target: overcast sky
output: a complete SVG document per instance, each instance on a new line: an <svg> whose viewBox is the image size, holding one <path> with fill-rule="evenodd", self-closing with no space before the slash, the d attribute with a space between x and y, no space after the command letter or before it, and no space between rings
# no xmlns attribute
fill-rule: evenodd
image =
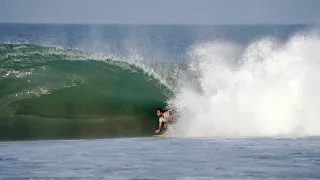
<svg viewBox="0 0 320 180"><path fill-rule="evenodd" d="M320 0L0 0L0 22L14 22L37 23L86 23L95 24L118 23L159 24L257 24L295 24L297 23L320 24Z"/></svg>

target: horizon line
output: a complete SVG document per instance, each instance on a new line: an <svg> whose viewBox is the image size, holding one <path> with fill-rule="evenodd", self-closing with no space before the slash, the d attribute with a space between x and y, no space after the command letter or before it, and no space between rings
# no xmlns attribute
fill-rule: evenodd
<svg viewBox="0 0 320 180"><path fill-rule="evenodd" d="M192 23L97 23L83 22L79 23L67 22L31 22L13 21L0 21L0 24L20 24L39 25L135 25L148 26L163 25L167 25L192 26L216 26L214 25L221 26L226 26L253 25L263 26L264 25L273 26L277 26L288 25L286 26L293 25L302 25L315 26L320 25L320 23L211 23L198 23L200 24Z"/></svg>

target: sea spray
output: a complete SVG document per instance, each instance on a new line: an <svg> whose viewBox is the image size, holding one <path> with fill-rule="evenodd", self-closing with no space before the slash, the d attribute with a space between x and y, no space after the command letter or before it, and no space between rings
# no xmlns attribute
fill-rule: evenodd
<svg viewBox="0 0 320 180"><path fill-rule="evenodd" d="M191 59L189 65L189 69L198 73L198 81L199 87L194 88L182 86L170 103L179 113L178 123L170 129L175 136L211 137L284 136L314 136L320 134L320 108L320 61L320 36L316 31L309 34L297 34L286 42L280 42L272 38L265 38L252 43L239 55L238 48L231 44L225 43L211 43L196 45L191 54Z"/></svg>

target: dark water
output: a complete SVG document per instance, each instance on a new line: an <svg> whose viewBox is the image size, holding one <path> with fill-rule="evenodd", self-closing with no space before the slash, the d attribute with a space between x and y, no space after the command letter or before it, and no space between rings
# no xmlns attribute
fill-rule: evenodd
<svg viewBox="0 0 320 180"><path fill-rule="evenodd" d="M122 136L145 135L153 131L154 125L153 119L156 107L163 107L164 103L170 92L154 78L145 76L141 69L127 63L115 62L105 57L104 61L96 60L85 54L71 51L32 45L13 45L9 44L0 46L1 67L0 72L1 117L0 136L4 138L34 138L43 136L60 137L96 137L117 135Z"/></svg>
<svg viewBox="0 0 320 180"><path fill-rule="evenodd" d="M164 107L166 103L174 94L174 85L181 83L176 81L176 77L180 72L184 72L183 65L188 59L188 51L195 44L213 40L227 40L244 46L254 40L269 36L285 41L291 34L309 27L300 25L290 26L150 26L122 25L95 26L87 25L39 25L17 24L0 24L0 31L0 136L0 140L27 139L85 138L136 136L148 136L152 134L156 124L155 108ZM186 83L192 79L185 78Z"/></svg>

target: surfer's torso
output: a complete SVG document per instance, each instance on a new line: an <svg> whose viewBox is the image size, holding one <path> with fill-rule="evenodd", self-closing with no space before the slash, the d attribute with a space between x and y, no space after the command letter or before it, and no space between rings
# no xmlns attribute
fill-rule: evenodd
<svg viewBox="0 0 320 180"><path fill-rule="evenodd" d="M159 117L159 122L161 123L165 122L163 123L167 123L170 117L168 110L167 112L165 112L163 113L163 117Z"/></svg>

